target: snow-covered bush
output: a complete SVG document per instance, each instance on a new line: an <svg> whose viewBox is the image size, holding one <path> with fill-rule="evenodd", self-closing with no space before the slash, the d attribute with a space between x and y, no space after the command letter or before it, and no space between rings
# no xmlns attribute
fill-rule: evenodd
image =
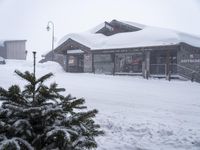
<svg viewBox="0 0 200 150"><path fill-rule="evenodd" d="M97 114L97 110L83 111L87 107L83 105L85 101L83 98L79 99L74 98L69 95L65 97L59 93L66 90L62 88L58 88L58 84L54 83L49 86L44 85L44 81L52 77L52 73L47 74L43 76L38 79L31 73L27 71L23 73L19 71L15 71L16 74L28 82L22 91L18 85L13 85L7 90L3 88L0 88L0 101L2 101L2 104L0 108L0 150L12 150L16 149L25 150L48 150L52 149L65 150L80 150L89 149L97 147L97 144L94 137L104 133L100 129L99 125L94 122L93 118Z"/></svg>

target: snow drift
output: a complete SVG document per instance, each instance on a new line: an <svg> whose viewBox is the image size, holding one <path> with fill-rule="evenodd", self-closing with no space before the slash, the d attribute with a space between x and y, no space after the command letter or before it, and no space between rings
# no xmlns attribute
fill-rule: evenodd
<svg viewBox="0 0 200 150"><path fill-rule="evenodd" d="M162 150L200 150L200 115L200 84L187 81L182 81L172 80L171 82L163 80L155 79L145 80L139 77L121 76L98 75L92 74L76 74L64 72L58 64L52 62L48 62L43 64L37 64L37 69L36 70L38 77L49 72L53 72L55 76L50 82L54 81L58 83L60 87L66 88L66 94L70 93L74 96L79 97L84 97L86 100L86 105L90 108L97 108L99 111L96 120L101 126L106 133L105 136L99 137L97 139L99 146L98 150ZM0 85L6 88L13 84L24 85L22 80L15 76L13 71L16 69L23 71L28 70L32 71L32 62L22 61L7 60L7 64L0 66Z"/></svg>

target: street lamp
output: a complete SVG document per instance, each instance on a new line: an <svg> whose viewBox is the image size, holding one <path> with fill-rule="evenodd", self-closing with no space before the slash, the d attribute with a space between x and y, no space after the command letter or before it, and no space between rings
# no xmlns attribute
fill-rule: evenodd
<svg viewBox="0 0 200 150"><path fill-rule="evenodd" d="M49 21L46 28L48 32L49 31L51 30L50 25L52 26L52 62L54 59L54 23L51 21Z"/></svg>

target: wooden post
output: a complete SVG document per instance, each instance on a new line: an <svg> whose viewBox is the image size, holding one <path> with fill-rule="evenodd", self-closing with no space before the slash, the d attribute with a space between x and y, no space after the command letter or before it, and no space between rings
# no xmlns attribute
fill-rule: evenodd
<svg viewBox="0 0 200 150"><path fill-rule="evenodd" d="M150 51L146 51L145 54L146 52L145 63L145 67L146 75L146 79L148 79L150 75Z"/></svg>
<svg viewBox="0 0 200 150"><path fill-rule="evenodd" d="M142 69L142 76L145 80L146 78L146 57L144 51L142 51L142 63L141 61Z"/></svg>
<svg viewBox="0 0 200 150"><path fill-rule="evenodd" d="M195 76L195 72L193 70L191 78L191 82L194 82Z"/></svg>
<svg viewBox="0 0 200 150"><path fill-rule="evenodd" d="M149 77L149 73L147 69L145 69L145 77L144 75L145 79L147 79L148 81Z"/></svg>
<svg viewBox="0 0 200 150"><path fill-rule="evenodd" d="M167 80L171 80L168 78L170 78L169 74L170 74L169 70L170 72L170 58L169 60L170 55L170 51L168 50L167 49L166 56L166 76Z"/></svg>
<svg viewBox="0 0 200 150"><path fill-rule="evenodd" d="M69 61L69 57L70 56L66 55L66 72L68 72L68 67Z"/></svg>
<svg viewBox="0 0 200 150"><path fill-rule="evenodd" d="M113 75L115 75L116 65L116 56L114 52L113 57L114 57L113 60L114 66L113 71Z"/></svg>
<svg viewBox="0 0 200 150"><path fill-rule="evenodd" d="M92 71L95 75L95 73L94 60L94 54L92 54Z"/></svg>

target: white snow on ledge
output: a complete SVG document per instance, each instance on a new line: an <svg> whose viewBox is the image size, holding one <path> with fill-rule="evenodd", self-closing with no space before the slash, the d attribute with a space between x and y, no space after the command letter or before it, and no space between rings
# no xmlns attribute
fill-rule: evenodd
<svg viewBox="0 0 200 150"><path fill-rule="evenodd" d="M178 44L182 42L187 43L196 47L200 47L200 37L195 36L181 32L176 31L168 29L156 27L148 26L131 22L126 22L124 21L123 23L131 25L142 28L142 30L134 32L119 33L111 36L106 36L102 34L94 32L96 31L103 27L104 24L101 24L94 28L89 31L81 33L76 33L68 34L61 39L58 44L58 46L70 38L86 46L91 48L93 50L104 49L125 48L139 47L152 46L173 45L174 45Z"/></svg>
<svg viewBox="0 0 200 150"><path fill-rule="evenodd" d="M68 50L67 53L69 54L73 54L84 53L82 50L78 49L74 50Z"/></svg>

